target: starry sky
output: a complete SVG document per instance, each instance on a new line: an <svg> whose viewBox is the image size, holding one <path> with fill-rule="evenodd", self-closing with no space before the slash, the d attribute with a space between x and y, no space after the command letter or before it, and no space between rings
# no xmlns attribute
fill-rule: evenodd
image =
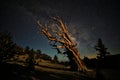
<svg viewBox="0 0 120 80"><path fill-rule="evenodd" d="M30 46L30 48L39 49L44 53L46 53L53 57L57 52L49 46L48 40L42 35L37 33L38 29L37 20L39 20L44 23L47 21L50 16L60 16L62 19L67 25L73 37L76 39L77 47L80 53L82 58L85 56L90 57L94 57L96 56L96 52L94 48L94 47L97 42L98 38L101 38L103 42L108 49L108 51L112 54L119 54L120 52L120 22L119 24L120 18L120 7L118 1L114 0L20 0L10 1L4 0L0 2L0 31L8 31L11 33L14 42L23 47ZM65 59L63 55L60 59Z"/></svg>

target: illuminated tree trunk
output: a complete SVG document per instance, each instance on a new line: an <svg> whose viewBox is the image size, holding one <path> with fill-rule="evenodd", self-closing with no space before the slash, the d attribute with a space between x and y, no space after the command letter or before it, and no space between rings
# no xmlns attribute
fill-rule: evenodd
<svg viewBox="0 0 120 80"><path fill-rule="evenodd" d="M52 17L51 19L47 24L43 25L38 21L38 23L40 31L41 32L47 37L50 42L49 42L52 47L56 49L57 49L58 53L64 54L68 54L67 55L70 61L71 66L71 70L76 71L83 71L83 72L87 71L87 69L80 57L80 53L78 51L76 47L76 44L73 42L72 37L69 32L66 25L65 25L59 17L55 18L56 17ZM61 49L65 49L64 53L63 51L62 53Z"/></svg>

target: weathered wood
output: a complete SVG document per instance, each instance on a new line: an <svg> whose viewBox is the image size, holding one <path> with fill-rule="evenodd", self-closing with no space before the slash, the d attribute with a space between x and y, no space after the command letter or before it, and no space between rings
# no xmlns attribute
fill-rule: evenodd
<svg viewBox="0 0 120 80"><path fill-rule="evenodd" d="M52 46L57 49L58 53L65 54L67 54L70 61L71 66L71 70L79 71L83 71L83 72L87 71L87 69L80 57L80 54L76 47L76 44L74 43L70 34L67 27L62 21L60 17L52 17L51 20L52 18L52 22L49 22L49 24L42 25L38 20L38 24L41 32L47 37L50 42L51 47ZM67 50L64 52L62 52L58 49L63 48ZM56 43L60 43L61 45L56 44ZM53 42L54 40L54 44L52 43L51 42Z"/></svg>

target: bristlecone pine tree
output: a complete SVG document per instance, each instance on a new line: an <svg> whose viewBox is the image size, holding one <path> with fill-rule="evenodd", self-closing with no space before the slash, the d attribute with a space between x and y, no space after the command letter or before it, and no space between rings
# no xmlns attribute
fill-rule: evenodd
<svg viewBox="0 0 120 80"><path fill-rule="evenodd" d="M38 23L37 21L39 28L40 32L41 32L46 36L49 41L50 45L58 51L58 53L63 54L67 54L68 57L70 61L71 69L71 70L76 71L83 71L83 72L87 71L87 69L85 65L82 60L81 60L79 51L77 50L76 45L72 39L71 35L68 30L67 26L63 23L61 18L59 17L53 17L48 21L49 22L44 24L46 25L42 25L39 20ZM64 49L66 51L61 51Z"/></svg>

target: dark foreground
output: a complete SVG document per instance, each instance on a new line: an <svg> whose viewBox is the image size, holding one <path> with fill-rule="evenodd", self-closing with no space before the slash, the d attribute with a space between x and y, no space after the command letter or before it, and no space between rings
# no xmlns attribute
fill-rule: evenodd
<svg viewBox="0 0 120 80"><path fill-rule="evenodd" d="M30 70L30 69L24 66L16 64L15 64L4 63L0 64L0 75L1 73L0 78L0 80L95 80L95 79L91 77L86 74L82 73L73 72L66 70L61 70L53 69L45 68L39 67L41 68L36 67L34 70Z"/></svg>
<svg viewBox="0 0 120 80"><path fill-rule="evenodd" d="M0 80L120 80L120 69L102 69L96 76L95 73L91 72L87 72L89 73L87 74L81 72L77 73L79 72L74 72L67 70L63 69L65 70L55 68L55 69L49 67L41 66L36 66L34 70L29 69L28 67L17 64L13 64L12 62L12 64L8 63L1 63L0 66Z"/></svg>

